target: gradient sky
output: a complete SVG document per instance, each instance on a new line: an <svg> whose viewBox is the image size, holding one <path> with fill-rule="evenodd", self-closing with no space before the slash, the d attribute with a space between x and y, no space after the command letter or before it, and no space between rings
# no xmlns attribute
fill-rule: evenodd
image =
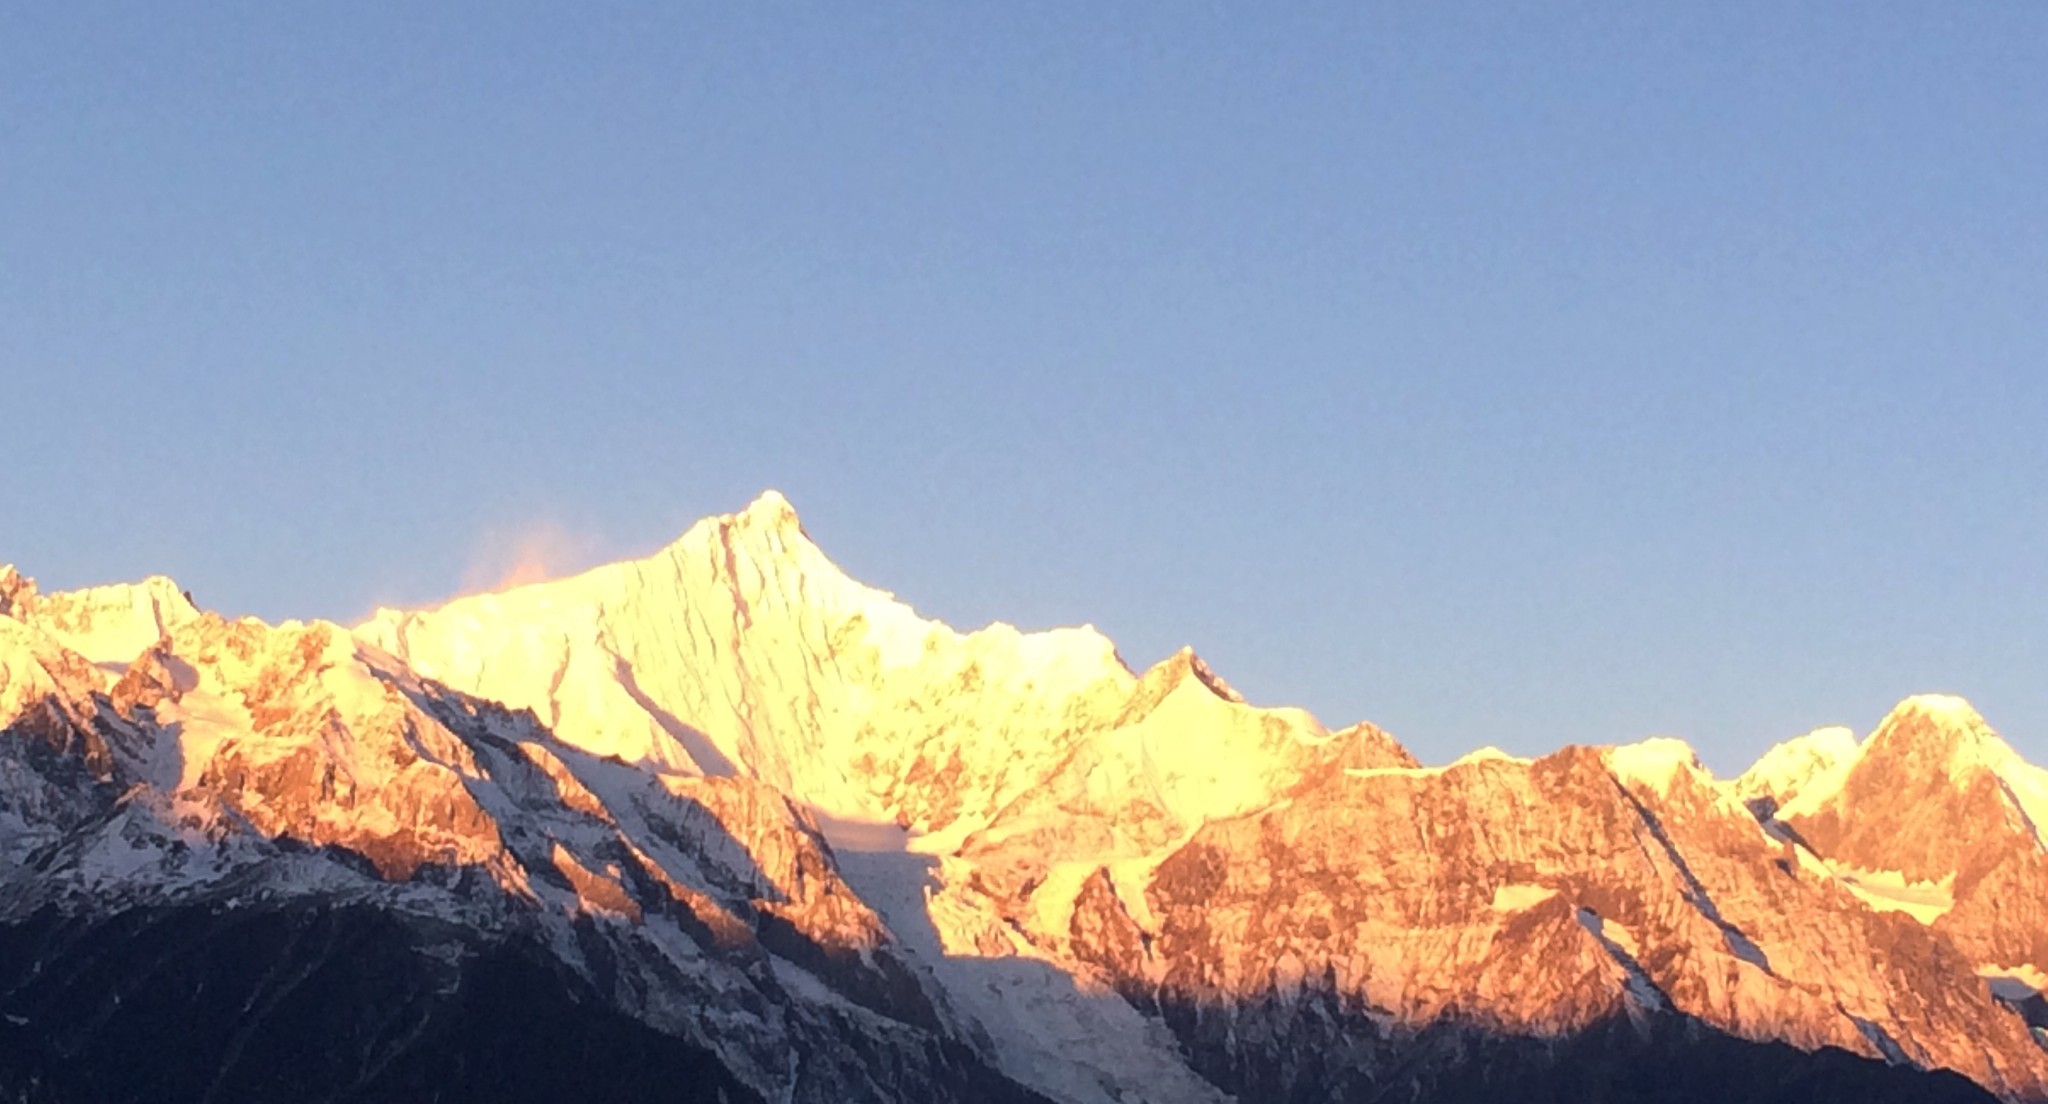
<svg viewBox="0 0 2048 1104"><path fill-rule="evenodd" d="M1963 692L2032 759L2048 761L2048 516L2048 5L1887 3L1211 4L520 4L16 4L0 14L0 437L11 497L0 517L0 555L57 588L168 572L222 611L346 619L485 583L531 545L561 568L646 552L773 485L792 497L813 536L851 572L956 625L1097 623L1140 665L1189 642L1255 701L1382 723L1430 762L1491 742L1517 752L1678 733L1727 773L1772 742L1827 722L1868 729L1907 692Z"/></svg>

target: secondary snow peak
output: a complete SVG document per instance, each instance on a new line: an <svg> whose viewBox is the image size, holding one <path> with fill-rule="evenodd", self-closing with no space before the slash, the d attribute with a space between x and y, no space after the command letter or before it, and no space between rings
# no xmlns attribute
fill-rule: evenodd
<svg viewBox="0 0 2048 1104"><path fill-rule="evenodd" d="M1610 767L1620 779L1662 793L1667 792L1680 772L1687 771L1710 777L1699 761L1693 748L1683 740L1671 737L1658 737L1607 749L1606 756Z"/></svg>
<svg viewBox="0 0 2048 1104"><path fill-rule="evenodd" d="M1882 721L1863 750L1863 759L1890 764L1894 769L1915 775L1942 776L1959 784L1978 768L1998 769L2017 756L1970 703L1961 697L1944 694L1917 694L1902 700Z"/></svg>
<svg viewBox="0 0 2048 1104"><path fill-rule="evenodd" d="M1959 915L1973 912L1968 891L2002 860L2025 861L2042 850L2038 826L2048 822L2048 774L2022 760L1967 701L1951 695L1922 694L1907 698L1894 708L1851 756L1813 778L1774 814L1823 860L1865 872L1892 872L1909 883L1934 883L1953 876L1961 878L1955 906Z"/></svg>
<svg viewBox="0 0 2048 1104"><path fill-rule="evenodd" d="M1762 755L1741 775L1731 783L1734 794L1744 802L1767 800L1772 808L1782 808L1810 785L1825 785L1830 774L1845 770L1857 754L1860 744L1853 730L1840 726L1827 726L1777 744Z"/></svg>

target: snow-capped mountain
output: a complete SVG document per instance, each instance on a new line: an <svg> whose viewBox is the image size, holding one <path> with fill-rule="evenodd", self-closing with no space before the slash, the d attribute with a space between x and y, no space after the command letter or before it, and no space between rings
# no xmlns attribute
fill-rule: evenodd
<svg viewBox="0 0 2048 1104"><path fill-rule="evenodd" d="M2036 826L2048 811L2048 782L1956 699L1910 698L1866 740L1828 729L1782 744L1736 781L1717 781L1679 741L1565 750L1531 761L1487 751L1429 768L1371 724L1331 731L1302 710L1253 708L1189 650L1135 673L1094 629L954 631L838 571L773 491L738 514L706 520L651 557L418 611L382 610L360 626L227 620L197 608L167 579L46 596L10 568L0 578L0 1100L552 1099L567 1089L606 1099L1207 1101L1368 1100L2047 1099L2048 870Z"/></svg>

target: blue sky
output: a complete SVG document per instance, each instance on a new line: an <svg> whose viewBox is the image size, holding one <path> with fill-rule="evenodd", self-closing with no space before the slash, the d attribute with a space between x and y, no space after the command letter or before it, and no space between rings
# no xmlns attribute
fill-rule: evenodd
<svg viewBox="0 0 2048 1104"><path fill-rule="evenodd" d="M1726 772L1773 741L1825 722L1867 728L1909 691L1963 692L2031 757L2048 760L2044 483L2048 451L2048 7L2029 3L1808 5L1712 4L991 5L149 5L49 5L0 13L0 370L11 503L0 523L0 555L56 587L169 572L224 611L350 619L379 603L425 603L475 581L540 532L565 566L643 552L774 485L847 569L956 624L1096 622L1140 665L1190 642L1256 702L1304 704L1332 723L1375 719L1432 761L1490 742L1521 752L1675 732Z"/></svg>

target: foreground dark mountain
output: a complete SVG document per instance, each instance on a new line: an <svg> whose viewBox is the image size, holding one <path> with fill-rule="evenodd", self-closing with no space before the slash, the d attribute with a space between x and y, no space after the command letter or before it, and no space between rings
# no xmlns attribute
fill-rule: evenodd
<svg viewBox="0 0 2048 1104"><path fill-rule="evenodd" d="M0 1097L27 1100L734 1100L1391 1101L2048 1099L2044 852L2048 784L1956 699L1911 698L1866 742L1828 732L1788 743L1734 783L1716 781L1675 741L1424 767L1371 725L1330 732L1302 711L1253 709L1187 651L1139 675L1092 629L956 634L836 571L772 494L739 515L704 522L655 557L419 613L383 612L360 627L227 621L195 609L167 579L53 596L0 568Z"/></svg>
<svg viewBox="0 0 2048 1104"><path fill-rule="evenodd" d="M380 908L298 899L273 908L138 908L105 915L66 915L50 907L0 931L7 1017L0 1034L0 1079L21 1100L93 1102L183 1100L429 1100L558 1101L598 1088L605 1099L758 1101L712 1054L609 1008L590 987L545 950L513 940L481 944L454 962L437 951L475 941L468 933L408 923Z"/></svg>

